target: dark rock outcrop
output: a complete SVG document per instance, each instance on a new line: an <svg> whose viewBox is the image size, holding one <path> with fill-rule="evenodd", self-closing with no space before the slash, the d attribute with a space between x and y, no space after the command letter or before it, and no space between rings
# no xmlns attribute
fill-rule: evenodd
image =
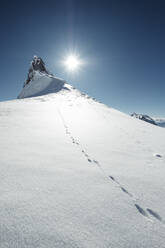
<svg viewBox="0 0 165 248"><path fill-rule="evenodd" d="M157 124L150 116L142 114L138 114L134 112L135 113L131 114L132 117L142 120L154 125L158 125Z"/></svg>
<svg viewBox="0 0 165 248"><path fill-rule="evenodd" d="M46 68L44 61L42 60L43 59L35 55L33 58L32 62L31 60L31 65L29 69L27 79L24 84L24 87L32 80L34 76L34 72L37 71L47 74L49 74L48 70Z"/></svg>

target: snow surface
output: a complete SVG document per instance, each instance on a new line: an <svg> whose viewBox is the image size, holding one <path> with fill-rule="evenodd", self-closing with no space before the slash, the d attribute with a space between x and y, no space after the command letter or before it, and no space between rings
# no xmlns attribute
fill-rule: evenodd
<svg viewBox="0 0 165 248"><path fill-rule="evenodd" d="M42 96L4 102L0 102L0 131L1 135L0 144L0 214L1 218L0 225L0 247L5 248L52 248L56 247L97 248L149 248L165 247L165 182L164 178L165 172L165 134L164 129L131 117L95 101L87 95L81 93L66 83L58 92ZM28 95L24 88L24 98ZM31 96L32 89L27 89Z"/></svg>
<svg viewBox="0 0 165 248"><path fill-rule="evenodd" d="M57 91L61 90L65 83L65 81L61 79L57 78L54 77L54 76L37 71L33 71L33 73L34 75L32 80L27 84L25 86L22 90L18 97L18 99L29 97L32 97L46 94L54 92L59 92Z"/></svg>

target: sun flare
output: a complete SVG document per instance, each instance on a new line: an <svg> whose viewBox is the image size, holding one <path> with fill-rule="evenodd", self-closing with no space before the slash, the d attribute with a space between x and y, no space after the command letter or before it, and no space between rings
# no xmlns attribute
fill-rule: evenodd
<svg viewBox="0 0 165 248"><path fill-rule="evenodd" d="M76 55L69 55L64 61L65 66L67 70L72 71L77 71L79 68L81 64L81 61L79 59Z"/></svg>

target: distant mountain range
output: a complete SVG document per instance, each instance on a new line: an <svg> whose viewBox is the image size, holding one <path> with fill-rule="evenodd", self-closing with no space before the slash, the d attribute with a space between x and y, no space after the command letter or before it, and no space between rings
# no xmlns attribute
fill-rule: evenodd
<svg viewBox="0 0 165 248"><path fill-rule="evenodd" d="M164 127L165 129L165 118L153 118L157 125L161 127Z"/></svg>
<svg viewBox="0 0 165 248"><path fill-rule="evenodd" d="M153 120L150 116L142 114L138 114L134 112L135 113L131 114L131 116L136 118L147 122L151 124L157 125L157 124L154 119Z"/></svg>
<svg viewBox="0 0 165 248"><path fill-rule="evenodd" d="M150 116L143 114L138 114L134 112L135 113L131 114L132 117L145 121L151 124L160 126L161 127L165 127L165 118L156 118L152 117L152 119Z"/></svg>

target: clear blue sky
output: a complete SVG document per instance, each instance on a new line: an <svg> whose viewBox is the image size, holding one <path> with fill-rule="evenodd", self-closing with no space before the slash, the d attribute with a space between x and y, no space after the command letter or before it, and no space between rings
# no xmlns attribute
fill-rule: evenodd
<svg viewBox="0 0 165 248"><path fill-rule="evenodd" d="M165 116L165 14L165 0L94 0L60 0L30 1L1 1L0 17L1 47L1 55L0 66L1 70L0 83L0 101L16 98L21 89L26 77L30 62L34 54L41 56L45 62L49 70L57 76L67 80L73 85L79 89L112 107L128 113L135 112L148 114L152 116ZM70 51L76 50L86 62L81 71L75 75L68 75L60 64L61 59Z"/></svg>

